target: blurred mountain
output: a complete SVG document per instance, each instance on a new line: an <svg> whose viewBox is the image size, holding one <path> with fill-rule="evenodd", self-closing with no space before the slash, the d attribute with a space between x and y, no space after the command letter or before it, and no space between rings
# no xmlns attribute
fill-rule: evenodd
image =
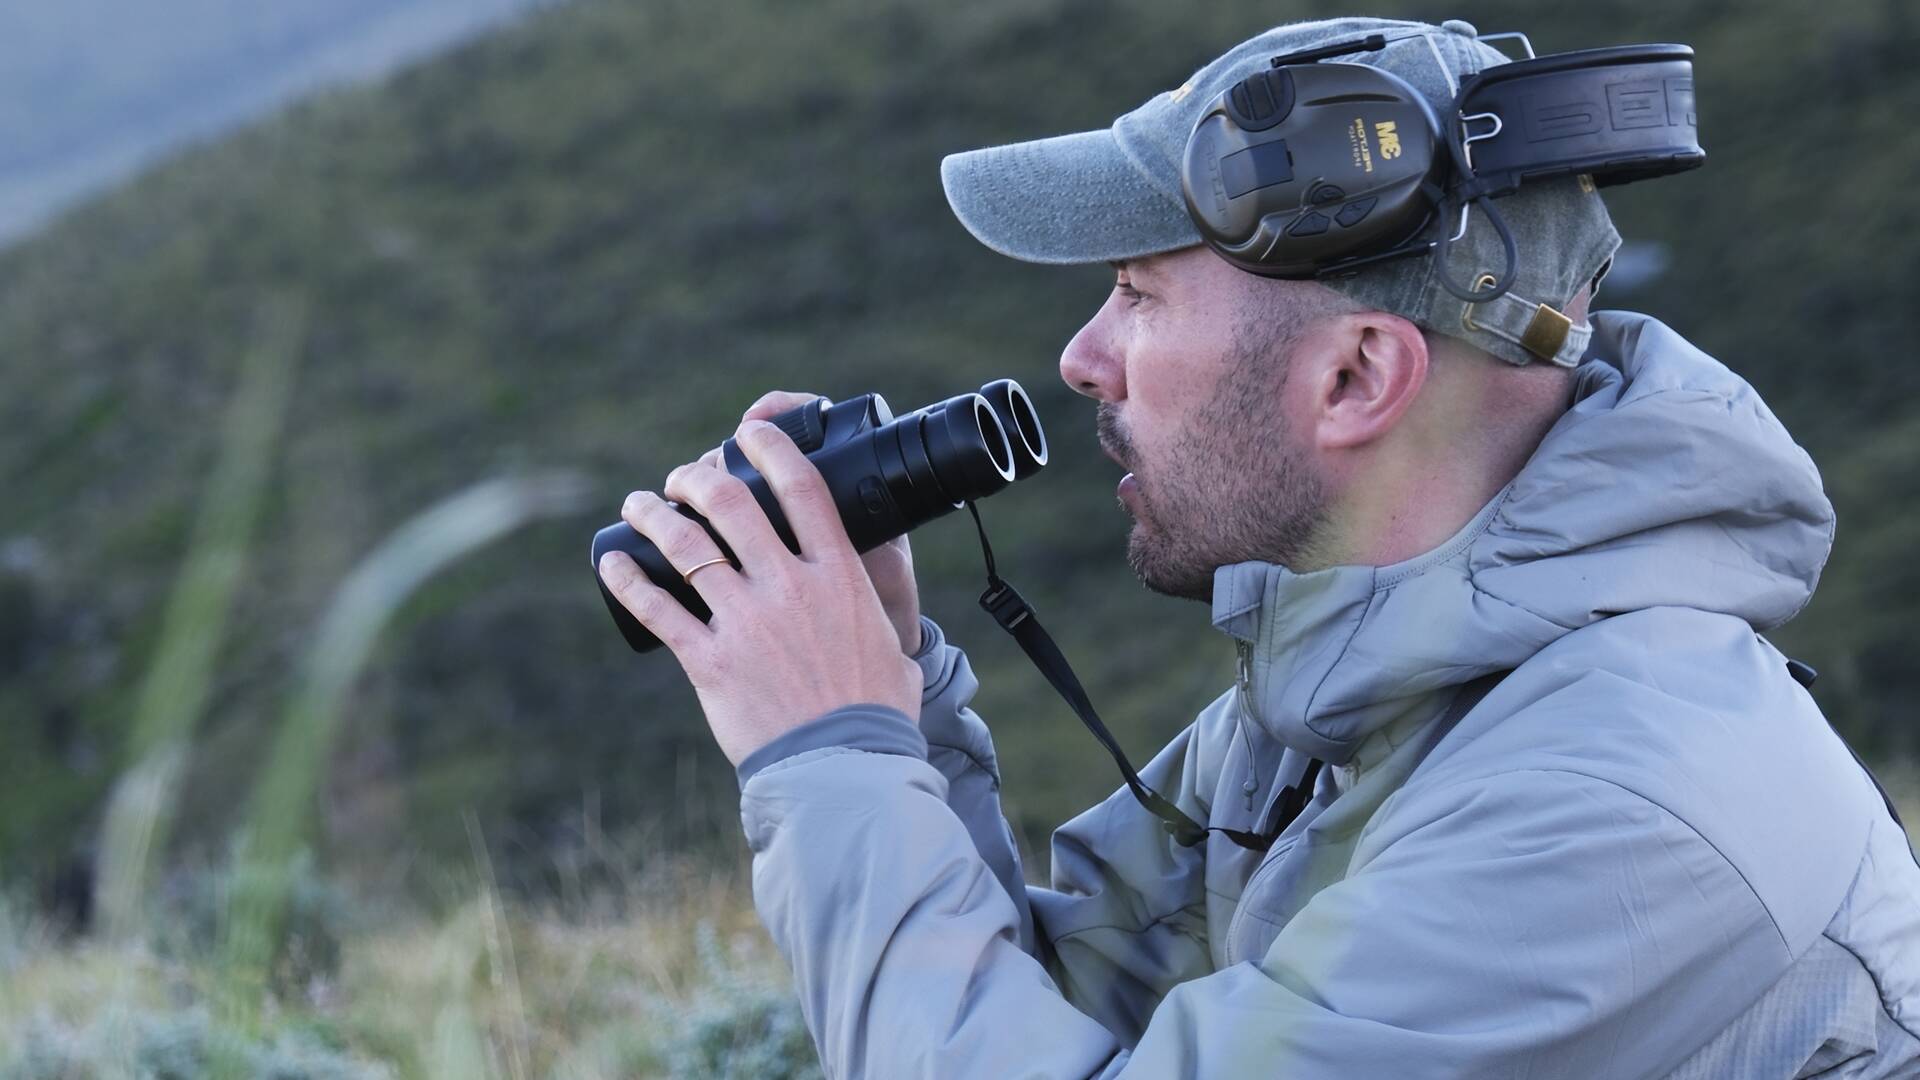
<svg viewBox="0 0 1920 1080"><path fill-rule="evenodd" d="M460 811L472 806L517 873L539 876L584 832L643 824L661 843L735 842L734 784L670 658L628 653L600 607L585 556L591 531L616 517L621 498L716 443L761 390L878 391L909 407L1009 374L1027 383L1052 431L1055 464L982 507L1005 574L1030 593L1121 739L1142 760L1230 682L1232 653L1199 607L1145 594L1125 569L1114 470L1093 445L1091 408L1057 380L1056 352L1110 288L1107 271L1019 265L982 249L950 218L936 176L945 152L1103 125L1271 20L1335 14L1332 3L1173 5L1083 0L983 0L965 5L577 0L365 88L310 99L241 134L184 154L0 256L0 705L11 739L0 761L0 865L38 873L90 835L101 794L123 761L126 717L211 457L214 426L263 303L288 291L305 296L313 318L272 501L196 756L182 843L219 846L322 607L354 561L412 512L475 478L530 465L576 465L605 487L601 510L496 544L411 602L360 687L329 793L336 858L423 864L468 852ZM1920 610L1912 543L1920 533L1920 366L1911 364L1920 213L1908 191L1920 154L1901 103L1920 100L1919 33L1906 1L1703 0L1669 7L1599 0L1540 19L1529 2L1393 0L1375 9L1528 31L1542 52L1667 39L1696 46L1705 170L1609 194L1623 234L1642 246L1633 288L1609 286L1602 303L1658 315L1753 381L1821 464L1841 513L1838 545L1821 595L1777 640L1825 673L1816 692L1837 724L1869 752L1914 752L1907 628ZM976 705L997 731L1009 807L1030 837L1115 787L1109 764L1022 656L973 606L983 576L970 525L952 518L914 534L927 608L969 650L985 684Z"/></svg>
<svg viewBox="0 0 1920 1080"><path fill-rule="evenodd" d="M12 4L0 10L0 244L23 234L80 198L126 176L186 141L210 137L319 87L375 75L465 37L538 0L287 0L265 5L234 0L175 0L130 4L101 0L65 0L56 4Z"/></svg>

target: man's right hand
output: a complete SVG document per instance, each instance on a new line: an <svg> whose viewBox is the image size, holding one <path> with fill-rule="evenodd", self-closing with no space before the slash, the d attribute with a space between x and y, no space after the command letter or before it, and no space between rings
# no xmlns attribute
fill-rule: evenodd
<svg viewBox="0 0 1920 1080"><path fill-rule="evenodd" d="M910 657L917 654L922 643L917 589L908 537L903 535L862 554L862 562L899 638L903 652ZM774 391L761 396L743 415L742 420L768 420L781 413L808 403L821 395L786 391ZM716 447L698 459L701 464L723 469L721 448Z"/></svg>

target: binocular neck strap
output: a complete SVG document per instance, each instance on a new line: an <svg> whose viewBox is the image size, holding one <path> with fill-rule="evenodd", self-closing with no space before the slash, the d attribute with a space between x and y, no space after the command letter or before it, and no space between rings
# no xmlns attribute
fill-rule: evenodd
<svg viewBox="0 0 1920 1080"><path fill-rule="evenodd" d="M1142 806L1162 822L1165 829L1181 846L1192 847L1204 840L1207 832L1219 832L1243 848L1265 851L1306 806L1323 763L1313 759L1298 783L1286 789L1275 803L1265 827L1258 833L1235 829L1203 826L1141 780L1111 732L1103 724L1083 687L1051 636L1041 626L1033 609L1012 586L998 576L994 557L975 502L967 501L967 508L974 518L985 560L988 588L980 597L980 605L1015 641L1113 759L1131 793Z"/></svg>

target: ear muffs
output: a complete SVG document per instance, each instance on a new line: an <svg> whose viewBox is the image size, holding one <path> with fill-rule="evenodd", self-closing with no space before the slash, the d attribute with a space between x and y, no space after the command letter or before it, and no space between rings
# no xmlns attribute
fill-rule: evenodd
<svg viewBox="0 0 1920 1080"><path fill-rule="evenodd" d="M1440 270L1438 280L1450 293L1469 303L1488 303L1510 289L1518 261L1514 238L1492 200L1515 192L1526 182L1576 173L1591 175L1601 187L1697 168L1706 157L1697 140L1691 48L1673 43L1586 50L1497 65L1468 77L1443 117L1406 80L1373 65L1322 61L1387 46L1384 34L1288 54L1219 94L1201 115L1188 139L1180 173L1185 205L1204 241L1230 263L1254 274L1295 280L1340 275L1392 258L1445 253L1465 232L1470 205L1483 211L1503 243L1503 272L1466 290ZM1434 238L1421 238L1440 218Z"/></svg>
<svg viewBox="0 0 1920 1080"><path fill-rule="evenodd" d="M1433 217L1439 189L1432 183L1440 125L1425 97L1403 79L1375 67L1347 62L1278 67L1260 72L1220 94L1202 115L1188 140L1182 172L1183 193L1191 216L1206 242L1231 263L1249 272L1273 277L1310 278L1341 269L1359 256L1395 248L1417 235Z"/></svg>

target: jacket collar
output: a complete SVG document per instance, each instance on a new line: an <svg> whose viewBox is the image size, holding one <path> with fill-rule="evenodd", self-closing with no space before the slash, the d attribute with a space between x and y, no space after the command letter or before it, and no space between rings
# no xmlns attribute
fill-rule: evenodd
<svg viewBox="0 0 1920 1080"><path fill-rule="evenodd" d="M1334 765L1348 764L1368 735L1385 729L1404 730L1411 718L1433 711L1441 691L1519 662L1552 639L1537 633L1511 636L1512 649L1494 655L1448 632L1449 614L1473 603L1467 554L1497 514L1510 489L1503 489L1449 540L1426 554L1389 566L1340 566L1301 575L1271 562L1246 562L1217 569L1213 599L1213 625L1250 649L1247 691L1257 725L1283 744Z"/></svg>

